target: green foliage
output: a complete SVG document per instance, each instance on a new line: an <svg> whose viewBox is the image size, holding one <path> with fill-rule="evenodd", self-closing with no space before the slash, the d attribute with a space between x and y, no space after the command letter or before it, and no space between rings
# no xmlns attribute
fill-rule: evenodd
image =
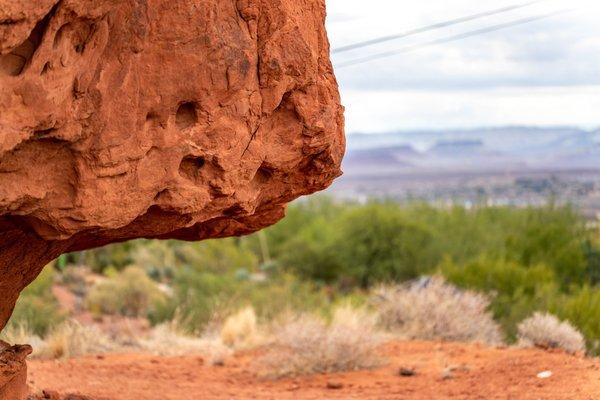
<svg viewBox="0 0 600 400"><path fill-rule="evenodd" d="M217 322L236 311L250 305L257 311L258 318L269 320L288 310L303 311L324 309L332 303L331 298L325 290L317 288L309 282L303 282L287 274L263 278L259 280L251 279L239 279L230 274L218 274L208 271L200 271L189 268L185 268L177 273L174 283L175 293L173 300L177 307L173 317L177 319L180 326L193 333L201 332L210 322Z"/></svg>
<svg viewBox="0 0 600 400"><path fill-rule="evenodd" d="M147 240L139 243L132 251L132 260L134 265L141 266L151 278L157 281L165 282L172 279L178 264L175 252L172 243L168 241Z"/></svg>
<svg viewBox="0 0 600 400"><path fill-rule="evenodd" d="M435 265L438 257L433 251L431 245L433 237L426 226L410 220L398 207L374 203L359 208L351 209L340 216L330 249L340 269L345 268L344 274L362 287L366 288L377 282L390 281L403 281L416 278L420 275L430 272Z"/></svg>
<svg viewBox="0 0 600 400"><path fill-rule="evenodd" d="M275 259L280 259L289 253L289 240L296 238L299 233L310 226L314 220L316 226L323 227L343 211L350 205L346 203L339 203L328 197L322 196L315 196L293 204L287 209L286 216L284 220L264 231L268 241L268 245L271 257ZM255 249L259 247L257 235L253 235L249 238Z"/></svg>
<svg viewBox="0 0 600 400"><path fill-rule="evenodd" d="M587 340L588 351L596 356L600 355L600 288L587 285L576 289L571 293L555 298L550 310L562 319L566 319L579 329L583 333Z"/></svg>
<svg viewBox="0 0 600 400"><path fill-rule="evenodd" d="M96 284L90 291L86 299L86 306L94 315L107 314L118 314L130 317L151 316L166 300L165 294L161 292L156 283L149 278L142 268L131 266L116 275Z"/></svg>
<svg viewBox="0 0 600 400"><path fill-rule="evenodd" d="M374 203L364 206L338 206L329 208L329 213L315 216L305 210L295 210L296 214L303 212L304 227L297 230L294 235L286 240L280 236L284 243L281 247L280 262L306 279L329 283L336 282L345 288L360 287L365 288L377 282L393 280L405 280L415 278L422 273L429 271L435 266L437 258L431 246L432 235L426 226L413 221L406 217L400 208L389 203Z"/></svg>
<svg viewBox="0 0 600 400"><path fill-rule="evenodd" d="M48 265L41 273L35 281L24 290L18 300L11 318L9 322L10 327L26 326L33 333L40 336L45 335L50 329L62 322L64 317L60 311L57 300L52 293L52 287L54 280L55 272L52 266Z"/></svg>
<svg viewBox="0 0 600 400"><path fill-rule="evenodd" d="M446 260L440 266L440 272L451 282L463 288L476 289L493 295L492 308L495 317L502 325L510 339L514 339L517 332L517 324L535 311L547 309L549 299L556 295L557 291L555 273L549 268L543 265L539 265L527 268L515 262L482 258L462 265Z"/></svg>
<svg viewBox="0 0 600 400"><path fill-rule="evenodd" d="M197 270L221 273L235 271L242 269L250 271L255 271L258 267L258 256L251 250L246 245L244 238L226 238L228 239L209 240L197 243L173 243L173 249L180 265L189 266Z"/></svg>
<svg viewBox="0 0 600 400"><path fill-rule="evenodd" d="M73 254L69 254L69 261L74 264L84 264L92 268L95 273L101 273L106 269L110 267L118 270L122 270L134 262L133 257L135 248L143 243L143 241L133 241L129 242L113 244L100 248Z"/></svg>
<svg viewBox="0 0 600 400"><path fill-rule="evenodd" d="M268 244L283 265L307 279L366 287L374 283L410 279L429 272L446 258L461 265L483 257L496 260L516 263L524 267L545 265L553 271L561 288L566 289L573 284L593 283L596 270L598 248L590 244L591 234L585 227L583 218L570 207L549 206L540 208L478 207L467 209L463 207L438 208L423 204L402 205L390 202L373 202L363 206L353 204L333 205L327 200L323 214L310 209L313 203L295 205L290 208L290 218L267 230Z"/></svg>
<svg viewBox="0 0 600 400"><path fill-rule="evenodd" d="M589 341L599 341L596 299L599 291L594 285L600 281L600 247L593 232L585 228L585 221L573 208L551 205L537 208L479 207L468 209L463 207L439 208L423 204L401 205L389 202L373 202L366 205L343 204L314 200L290 206L289 217L266 231L269 248L274 248L278 264L309 281L336 283L338 288L368 287L376 283L400 282L430 273L437 268L450 281L465 288L482 290L493 295L492 311L511 339L515 337L518 323L536 311L551 311L570 320L587 335Z"/></svg>
<svg viewBox="0 0 600 400"><path fill-rule="evenodd" d="M394 284L437 272L458 287L485 292L492 298L491 311L510 339L514 339L518 323L537 311L550 312L570 321L586 335L589 350L600 355L600 241L596 233L586 228L585 221L574 208L551 205L537 208L490 207L436 207L419 203L404 205L386 201L361 204L340 202L324 197L313 197L291 205L284 220L272 227L250 237L211 240L198 243L140 240L69 255L62 261L85 265L108 278L93 288L86 301L93 312L149 317L152 323L175 319L191 332L198 332L211 322L249 305L257 310L259 318L270 319L288 310L319 311L326 317L333 305L352 296L358 305L365 300L365 291L380 283ZM60 317L55 300L51 294L52 270L48 268L20 299L13 320L32 326L38 334L44 334ZM158 282L173 293L168 295L159 290ZM69 268L63 269L64 283L68 283Z"/></svg>

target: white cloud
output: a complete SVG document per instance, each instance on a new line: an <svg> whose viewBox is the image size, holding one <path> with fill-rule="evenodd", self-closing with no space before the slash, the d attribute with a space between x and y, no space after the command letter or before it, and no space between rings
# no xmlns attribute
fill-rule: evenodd
<svg viewBox="0 0 600 400"><path fill-rule="evenodd" d="M600 125L600 62L598 56L600 49L600 26L596 17L600 14L600 2L588 0L547 0L522 9L441 30L334 56L334 64L338 65L345 60L425 42L460 33L521 18L543 14L567 7L577 7L576 11L522 26L396 56L357 66L336 70L347 110L348 132L432 127L522 124L541 125L563 124L574 125ZM514 4L520 0L478 0L423 0L417 3L394 0L327 0L329 15L329 32L333 48L381 36L405 31L438 22Z"/></svg>
<svg viewBox="0 0 600 400"><path fill-rule="evenodd" d="M600 86L591 87L560 87L495 89L488 91L361 91L350 90L343 92L343 101L347 108L346 113L348 132L382 132L398 129L436 129L489 127L507 125L547 126L558 125L575 125L590 128L598 127L598 111L600 107Z"/></svg>

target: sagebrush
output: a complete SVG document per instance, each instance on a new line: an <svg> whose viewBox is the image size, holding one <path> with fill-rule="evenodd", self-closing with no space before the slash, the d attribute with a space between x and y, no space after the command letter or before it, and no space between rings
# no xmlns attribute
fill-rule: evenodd
<svg viewBox="0 0 600 400"><path fill-rule="evenodd" d="M363 309L357 309L347 306L337 307L334 312L332 320L328 323L323 319L315 315L303 314L289 316L275 328L273 342L269 347L268 353L258 361L263 375L275 378L308 374L347 371L372 368L381 364L382 360L377 351L378 346L382 343L383 336L376 327L376 320L373 315Z"/></svg>
<svg viewBox="0 0 600 400"><path fill-rule="evenodd" d="M462 290L445 282L441 277L427 278L403 285L383 286L374 291L373 303L377 310L380 324L387 330L408 339L435 340L443 340L463 342L480 342L492 345L503 343L503 337L500 328L488 310L491 301L487 296L472 291Z"/></svg>
<svg viewBox="0 0 600 400"><path fill-rule="evenodd" d="M518 326L518 345L525 347L537 347L546 349L559 348L572 353L585 352L586 348L583 335L567 321L560 321L556 316L546 313L540 313L538 312L520 323Z"/></svg>

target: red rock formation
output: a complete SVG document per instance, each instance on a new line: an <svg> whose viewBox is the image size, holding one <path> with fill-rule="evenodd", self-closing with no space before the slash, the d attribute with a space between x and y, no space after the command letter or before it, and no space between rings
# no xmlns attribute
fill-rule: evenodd
<svg viewBox="0 0 600 400"><path fill-rule="evenodd" d="M339 174L344 147L343 113L329 56L329 46L324 28L325 8L323 0L0 0L0 329L5 325L20 291L34 279L45 264L62 253L140 237L192 240L246 234L275 223L283 216L285 204L299 196L326 188Z"/></svg>
<svg viewBox="0 0 600 400"><path fill-rule="evenodd" d="M25 360L32 350L30 346L26 345L18 346L10 346L0 340L0 399L5 400L19 400L27 397L27 387L26 383L27 375L27 368Z"/></svg>

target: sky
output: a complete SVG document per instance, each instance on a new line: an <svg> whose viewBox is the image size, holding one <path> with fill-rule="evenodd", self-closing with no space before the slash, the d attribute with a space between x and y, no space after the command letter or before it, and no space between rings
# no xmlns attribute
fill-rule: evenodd
<svg viewBox="0 0 600 400"><path fill-rule="evenodd" d="M596 0L542 0L523 8L449 27L347 52L332 54L346 112L347 131L363 133L418 129L441 129L520 125L546 126L567 125L591 129L600 127L600 2ZM368 0L326 0L328 9L327 23L332 49L382 36L400 33L436 23L526 2L526 0ZM449 43L424 47L367 63L350 66L344 65L349 61L384 52L399 50L471 31L526 18L549 14L556 11L567 11L534 22Z"/></svg>

